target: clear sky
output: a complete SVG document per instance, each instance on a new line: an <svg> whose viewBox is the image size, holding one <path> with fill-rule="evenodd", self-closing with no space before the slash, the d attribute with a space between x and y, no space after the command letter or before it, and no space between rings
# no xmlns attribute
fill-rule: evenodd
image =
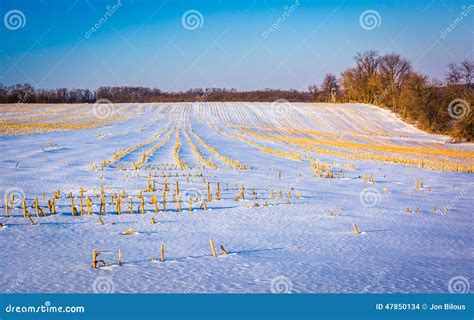
<svg viewBox="0 0 474 320"><path fill-rule="evenodd" d="M296 0L278 1L242 0L237 1L213 0L202 1L122 0L97 1L91 0L0 0L0 11L3 23L0 27L0 81L7 85L27 82L39 88L73 87L95 89L102 85L119 86L123 85L156 87L169 91L201 87L221 87L243 89L282 88L307 89L308 85L320 82L327 72L338 74L353 64L353 56L359 51L374 49L381 53L396 52L410 59L416 69L436 78L443 78L448 63L474 58L474 6L467 1L411 0L388 1Z"/></svg>

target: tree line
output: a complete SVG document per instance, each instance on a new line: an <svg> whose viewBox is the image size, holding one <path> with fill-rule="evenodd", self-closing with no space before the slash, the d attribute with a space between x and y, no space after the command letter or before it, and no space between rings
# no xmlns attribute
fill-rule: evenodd
<svg viewBox="0 0 474 320"><path fill-rule="evenodd" d="M309 86L308 91L273 89L246 91L219 88L195 89L177 92L166 92L156 88L121 86L123 87L101 87L94 91L86 89L36 89L28 84L18 84L11 86L6 86L0 83L0 103L94 103L100 99L105 99L114 103L161 102L247 101L271 102L281 98L293 102L353 102L373 104L389 109L407 121L429 132L446 134L452 136L454 141L474 141L474 113L471 109L474 98L474 62L466 60L448 65L444 81L434 80L423 74L414 70L410 62L396 53L381 55L376 51L371 50L356 54L354 66L342 72L339 77L333 74L327 74L321 84Z"/></svg>
<svg viewBox="0 0 474 320"><path fill-rule="evenodd" d="M69 90L65 88L53 89L35 89L29 84L18 84L11 86L5 86L0 82L0 103L13 103L17 104L24 103L94 103L99 100L104 99L116 103L132 103L171 102L195 102L218 101L252 101L271 102L279 99L283 99L294 102L314 102L313 97L311 93L294 90L271 89L248 91L237 91L236 89L214 88L200 89L190 89L185 91L173 92L166 92L156 88L138 87L122 86L124 87L101 87L94 91L86 89L73 89Z"/></svg>
<svg viewBox="0 0 474 320"><path fill-rule="evenodd" d="M313 96L313 100L319 102L359 102L378 105L389 109L401 116L406 121L415 124L422 129L429 132L447 134L453 137L453 141L474 141L474 113L471 109L474 98L474 62L467 60L457 63L452 63L447 66L446 75L444 81L434 80L423 74L414 70L410 62L406 59L395 53L388 54L381 56L374 50L359 53L354 57L355 66L343 71L339 78L332 74L327 74L320 86L310 86L309 90Z"/></svg>

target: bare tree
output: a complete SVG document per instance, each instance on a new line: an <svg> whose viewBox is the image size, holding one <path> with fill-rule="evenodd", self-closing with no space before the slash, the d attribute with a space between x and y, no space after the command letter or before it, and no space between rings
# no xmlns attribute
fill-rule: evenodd
<svg viewBox="0 0 474 320"><path fill-rule="evenodd" d="M363 76L370 77L376 75L378 66L380 61L380 58L376 50L370 50L362 53L358 52L356 55L354 59L355 59L357 64L357 68L361 73Z"/></svg>
<svg viewBox="0 0 474 320"><path fill-rule="evenodd" d="M351 101L357 101L367 103L373 103L377 101L377 97L381 91L380 82L377 74L380 57L376 51L365 51L367 52L357 54L354 58L356 62L356 66L345 71L341 75L341 84L346 96L346 100Z"/></svg>
<svg viewBox="0 0 474 320"><path fill-rule="evenodd" d="M362 94L363 102L372 103L376 101L376 97L380 90L380 84L378 80L378 75L377 73L380 60L380 56L378 55L377 51L371 50L363 53L359 53L355 56L356 64L357 64L354 70L355 79L354 80L358 82L359 89Z"/></svg>
<svg viewBox="0 0 474 320"><path fill-rule="evenodd" d="M455 63L452 63L448 64L448 72L446 75L446 80L447 84L456 85L460 84L461 82L462 75L461 74L462 71L460 67Z"/></svg>
<svg viewBox="0 0 474 320"><path fill-rule="evenodd" d="M458 64L456 63L450 63L448 66L448 72L446 76L446 81L448 85L465 85L469 87L473 85L474 73L474 61L465 60Z"/></svg>
<svg viewBox="0 0 474 320"><path fill-rule="evenodd" d="M461 73L462 79L465 85L469 86L470 87L474 84L472 83L474 76L474 61L465 60L463 61L462 61L460 65L461 69Z"/></svg>
<svg viewBox="0 0 474 320"><path fill-rule="evenodd" d="M321 93L319 87L316 85L310 85L308 88L309 91L313 98L314 103L315 102L319 102L320 101L320 97Z"/></svg>
<svg viewBox="0 0 474 320"><path fill-rule="evenodd" d="M399 55L394 53L392 53L383 56L380 60L379 65L379 70L382 87L386 87L390 88L389 92L391 97L390 102L393 110L399 111L399 98L401 89L404 82L412 71L412 67L410 62Z"/></svg>
<svg viewBox="0 0 474 320"><path fill-rule="evenodd" d="M330 73L328 73L324 78L323 82L321 86L321 95L325 102L334 102L335 98L339 95L339 89L340 87L337 78L334 74Z"/></svg>

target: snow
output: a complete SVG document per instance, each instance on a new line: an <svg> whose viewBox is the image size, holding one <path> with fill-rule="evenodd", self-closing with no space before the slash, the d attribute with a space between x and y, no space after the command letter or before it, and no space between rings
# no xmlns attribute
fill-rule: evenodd
<svg viewBox="0 0 474 320"><path fill-rule="evenodd" d="M430 156L410 153L406 157L443 159L474 164L474 144L446 145L446 137L427 134L403 122L391 113L378 107L360 104L296 104L243 103L193 103L120 105L120 110L127 110L125 119L91 129L47 132L27 135L0 136L0 172L2 193L25 195L35 226L23 217L21 203L17 201L9 219L5 217L5 198L0 209L0 245L0 292L187 292L250 293L278 291L274 279L286 281L283 290L299 293L364 293L368 292L405 293L440 293L449 291L448 283L454 276L474 280L473 224L472 213L474 184L472 173L431 170L392 163L340 157L333 153L320 153L283 141L247 134L238 130L252 128L264 134L267 129L281 130L290 137L315 134L334 142L339 139L450 151L466 151L463 155ZM176 164L173 154L175 134L149 157L141 170L118 170L114 166L137 162L143 153L161 141L167 132L180 127L181 159L190 167L182 170L162 170L161 163ZM195 133L222 155L251 167L247 170L232 169L190 135L203 157L217 163L218 169L199 169L199 161L182 132L190 126ZM310 158L337 165L338 170L351 163L356 170L344 170L344 178L317 178L310 167ZM222 190L221 200L208 203L209 210L204 210L195 202L193 212L188 211L187 196L207 197L204 179L210 181L213 192L218 181ZM73 192L77 208L82 187L94 202L94 216L72 216L68 193ZM90 165L112 158L115 152L141 143L161 132L165 132L154 141L135 150L103 170L92 171ZM37 218L31 206L36 196L44 210L49 212L42 193L48 201L56 190L61 190L61 199L56 201L58 214ZM139 204L138 193L146 187L147 174L154 171L146 165L157 167L157 192L142 192L146 200L146 214L136 213ZM264 152L242 140L232 139L224 134L247 138L265 147L304 154L303 160L299 161ZM169 173L168 211L155 213L150 201L152 195L162 200L162 172ZM116 207L110 203L111 195L123 191L133 197L135 213L127 214L128 198L123 201L121 216L116 214ZM106 225L98 224L99 199L94 196L103 186L107 193L107 215L101 216ZM176 212L171 198L177 178L180 186L183 212ZM108 267L91 268L93 248L99 250ZM53 112L55 118L65 117L69 109L62 105L40 105ZM209 245L211 237L219 254L221 243L230 254L213 258ZM235 201L242 184L246 185L245 200ZM0 119L9 119L12 113L0 105ZM357 154L357 151L326 145L328 149ZM123 254L123 266L117 265L117 253L120 248ZM160 261L160 243L165 245L165 262ZM363 182L363 175L374 176L375 183ZM415 179L423 180L424 186L416 190ZM362 233L355 236L352 224L356 224ZM127 229L136 230L134 235L121 235ZM270 198L270 189L275 190L275 199ZM288 190L291 194L290 203L286 204ZM188 183L182 173L191 174ZM258 199L252 201L252 187ZM84 117L91 117L92 113L84 112Z"/></svg>

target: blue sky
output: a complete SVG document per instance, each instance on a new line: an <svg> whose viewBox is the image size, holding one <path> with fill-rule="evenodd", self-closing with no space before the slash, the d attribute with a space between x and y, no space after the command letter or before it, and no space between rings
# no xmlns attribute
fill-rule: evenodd
<svg viewBox="0 0 474 320"><path fill-rule="evenodd" d="M3 23L0 27L0 81L7 85L27 82L39 88L73 87L95 89L102 85L120 86L124 85L156 87L169 91L200 87L221 87L242 89L289 88L304 90L311 84L320 82L327 72L338 74L353 64L353 56L359 51L374 49L381 53L396 52L410 59L416 69L436 78L443 78L448 63L474 58L474 9L469 11L469 1L336 1L280 0L202 1L121 0L99 1L87 0L27 0L9 1L1 0L0 7ZM10 10L20 10L24 16L24 23L17 29L5 20ZM182 17L189 10L198 11L198 27L194 30L192 25L183 26ZM360 17L368 9L375 19L375 25L360 23ZM454 22L454 28L443 37L439 36ZM464 10L466 14L460 22L455 23ZM98 22L110 12L105 22ZM96 23L100 27L90 32ZM118 8L111 14L114 4Z"/></svg>

